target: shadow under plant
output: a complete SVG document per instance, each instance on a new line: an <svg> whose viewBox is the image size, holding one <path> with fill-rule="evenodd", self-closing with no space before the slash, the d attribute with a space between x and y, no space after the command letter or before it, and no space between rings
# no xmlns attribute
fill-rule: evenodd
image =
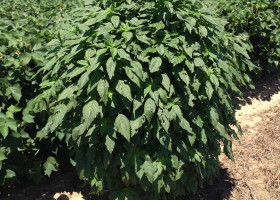
<svg viewBox="0 0 280 200"><path fill-rule="evenodd" d="M53 199L54 194L57 193L66 191L69 192L82 192L84 199L89 200L108 200L107 194L99 197L95 195L90 195L90 187L80 187L84 184L71 172L69 171L62 173L62 172L55 174L50 178L39 184L35 184L29 183L6 188L0 191L0 200L16 200L20 199L29 200L49 200ZM187 195L180 198L176 198L176 200L221 200L230 198L232 188L234 188L234 180L229 176L228 169L220 166L220 170L218 176L213 180L212 184L206 183L204 188L200 190L198 196L193 196Z"/></svg>

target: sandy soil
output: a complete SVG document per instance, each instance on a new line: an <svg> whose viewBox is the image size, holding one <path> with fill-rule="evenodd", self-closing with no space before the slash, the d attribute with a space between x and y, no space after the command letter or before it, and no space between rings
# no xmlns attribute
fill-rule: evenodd
<svg viewBox="0 0 280 200"><path fill-rule="evenodd" d="M257 85L257 92L247 98L247 103L241 107L241 109L236 112L236 116L244 132L243 136L240 137L240 141L234 141L233 146L233 150L235 158L235 163L231 162L223 155L221 157L221 166L228 169L229 176L234 180L234 186L229 197L226 199L235 200L275 200L280 199L280 77L279 73L269 85ZM263 90L259 90L261 86Z"/></svg>
<svg viewBox="0 0 280 200"><path fill-rule="evenodd" d="M233 141L233 152L236 160L234 163L222 154L220 158L221 162L221 168L219 176L215 182L211 185L207 185L200 193L199 197L195 198L201 200L280 200L280 72L256 83L256 89L245 93L245 99L240 101L241 108L236 112L236 116L243 129L244 134L240 137L240 141ZM71 172L68 173L60 173L46 182L39 185L25 184L28 186L21 186L17 188L8 188L4 191L0 191L0 200L50 200L54 198L60 200L68 200L66 199L77 200L89 199L98 200L108 200L105 196L101 198L87 194L90 189L78 187L82 184L76 179ZM182 200L195 200L186 197ZM60 195L65 191L64 195Z"/></svg>

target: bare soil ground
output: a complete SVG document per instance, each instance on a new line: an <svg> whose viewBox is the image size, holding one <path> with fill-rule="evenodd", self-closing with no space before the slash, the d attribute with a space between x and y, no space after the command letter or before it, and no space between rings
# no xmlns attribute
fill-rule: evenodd
<svg viewBox="0 0 280 200"><path fill-rule="evenodd" d="M215 182L211 185L207 185L204 189L200 191L200 196L194 199L209 200L280 200L280 73L267 77L256 83L256 89L245 93L245 99L240 101L240 109L236 112L236 116L245 133L240 137L240 141L233 141L233 150L235 158L234 163L222 154L220 158L221 162L220 166L221 168L219 176ZM73 173L70 172L66 173L60 173L43 183L38 185L27 184L19 186L15 188L7 188L3 191L0 191L0 200L51 200L54 196L60 200L66 200L67 195L72 200L94 199L92 200L107 200L107 196L97 197L89 194L89 189L77 187L81 185L79 181L75 179ZM59 195L65 191L70 193L65 193L64 197ZM183 200L194 200L187 197Z"/></svg>
<svg viewBox="0 0 280 200"><path fill-rule="evenodd" d="M244 132L244 135L240 137L240 141L234 141L233 146L233 150L236 162L234 163L229 160L223 155L221 157L221 166L228 169L229 176L234 180L234 186L231 191L230 197L226 199L235 200L275 200L280 199L280 77L279 74L270 79L257 83L256 88L250 96L247 96L247 103L241 107L241 109L236 112L236 116Z"/></svg>

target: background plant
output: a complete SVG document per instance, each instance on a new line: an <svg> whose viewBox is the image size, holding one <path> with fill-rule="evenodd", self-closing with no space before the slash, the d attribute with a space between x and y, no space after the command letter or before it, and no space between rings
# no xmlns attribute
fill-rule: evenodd
<svg viewBox="0 0 280 200"><path fill-rule="evenodd" d="M15 0L13 1L5 0L0 1L0 101L0 186L7 182L18 180L26 176L36 181L41 178L42 168L48 176L52 171L57 169L57 165L54 158L49 156L55 154L51 153L58 147L56 142L45 141L37 144L35 140L36 133L42 123L43 116L32 116L22 110L31 98L33 98L38 92L41 77L33 78L36 72L44 65L45 59L44 54L48 51L45 44L51 40L54 35L55 25L61 18L61 13L66 11L75 4L76 6L79 1L67 1L55 0L51 1L45 0L29 0L23 1Z"/></svg>
<svg viewBox="0 0 280 200"><path fill-rule="evenodd" d="M248 1L242 0L236 1L232 0L228 1L222 0L218 0L219 6L219 11L228 21L227 30L235 34L247 34L249 40L253 46L253 50L250 54L250 56L256 65L259 66L263 73L272 72L279 70L280 48L280 0L264 0Z"/></svg>
<svg viewBox="0 0 280 200"><path fill-rule="evenodd" d="M111 199L166 199L169 194L173 196L183 195L187 191L196 192L197 187L202 184L203 178L210 178L216 173L218 162L218 155L223 152L233 159L231 152L231 139L238 137L231 125L239 127L234 117L235 106L230 97L241 95L238 88L251 82L246 73L255 67L249 60L248 51L250 47L244 38L225 31L226 22L218 16L212 4L194 0L149 1L149 0L121 1L89 1L85 6L73 10L58 27L57 39L51 41L47 46L52 49L47 56L48 63L37 73L43 76L43 81L40 85L40 93L28 105L25 112L31 115L37 115L42 112L50 115L44 127L37 133L36 138L42 140L49 138L58 137L67 143L72 162L82 179L88 180L95 193L102 193L105 189L109 189Z"/></svg>

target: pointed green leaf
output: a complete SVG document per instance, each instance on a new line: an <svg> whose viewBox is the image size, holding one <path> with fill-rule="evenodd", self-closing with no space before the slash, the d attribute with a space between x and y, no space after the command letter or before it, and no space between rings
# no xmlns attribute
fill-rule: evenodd
<svg viewBox="0 0 280 200"><path fill-rule="evenodd" d="M11 105L7 110L11 112L11 113L15 113L21 111L21 108L19 108L13 105Z"/></svg>
<svg viewBox="0 0 280 200"><path fill-rule="evenodd" d="M50 176L53 171L57 171L58 169L58 164L55 158L51 156L49 157L48 157L46 161L43 165L44 171L47 176Z"/></svg>
<svg viewBox="0 0 280 200"><path fill-rule="evenodd" d="M186 85L187 86L188 86L190 81L187 71L186 72L183 68L183 70L179 72L180 80L181 78L182 82L183 80Z"/></svg>
<svg viewBox="0 0 280 200"><path fill-rule="evenodd" d="M8 89L11 93L14 99L19 102L20 99L22 95L21 91L21 87L18 85L13 85L15 86L8 87Z"/></svg>
<svg viewBox="0 0 280 200"><path fill-rule="evenodd" d="M74 92L78 89L77 88L76 86L70 86L68 87L62 91L63 92L59 95L58 100L59 101L69 98L73 97L74 96Z"/></svg>
<svg viewBox="0 0 280 200"><path fill-rule="evenodd" d="M111 19L111 21L114 27L117 28L120 22L120 20L119 16L112 16Z"/></svg>
<svg viewBox="0 0 280 200"><path fill-rule="evenodd" d="M106 63L106 70L108 74L110 81L114 75L116 66L116 64L111 56Z"/></svg>
<svg viewBox="0 0 280 200"><path fill-rule="evenodd" d="M160 68L160 67L162 64L162 59L159 57L156 57L152 58L149 68L151 73L157 72Z"/></svg>
<svg viewBox="0 0 280 200"><path fill-rule="evenodd" d="M121 135L125 137L128 142L130 141L131 133L130 123L128 119L125 115L121 114L119 114L116 119L114 125L115 130L121 134Z"/></svg>
<svg viewBox="0 0 280 200"><path fill-rule="evenodd" d="M214 84L216 88L219 88L219 80L214 74L210 74L210 81Z"/></svg>
<svg viewBox="0 0 280 200"><path fill-rule="evenodd" d="M94 120L98 115L100 111L100 108L98 102L95 100L93 100L89 102L83 107L83 117L86 127L89 127Z"/></svg>
<svg viewBox="0 0 280 200"><path fill-rule="evenodd" d="M203 26L199 26L199 32L202 37L207 37L208 33L207 29Z"/></svg>
<svg viewBox="0 0 280 200"><path fill-rule="evenodd" d="M149 100L148 98L144 105L144 113L148 121L151 122L151 120L156 110L156 105L154 101L154 99L153 101L150 97Z"/></svg>
<svg viewBox="0 0 280 200"><path fill-rule="evenodd" d="M170 90L170 86L171 86L170 80L167 74L162 74L162 82L161 83L166 90L169 91Z"/></svg>
<svg viewBox="0 0 280 200"><path fill-rule="evenodd" d="M131 68L126 66L125 69L126 74L131 81L135 83L139 88L140 86L140 79L138 77Z"/></svg>
<svg viewBox="0 0 280 200"><path fill-rule="evenodd" d="M201 58L197 57L194 59L194 62L195 66L200 67L200 66L204 66L205 65L203 60Z"/></svg>
<svg viewBox="0 0 280 200"><path fill-rule="evenodd" d="M193 145L195 141L196 137L196 136L191 127L189 123L185 118L181 118L180 122L180 126L185 130L188 132L188 138L191 145Z"/></svg>
<svg viewBox="0 0 280 200"><path fill-rule="evenodd" d="M0 118L0 132L4 138L6 138L8 134L9 129L14 130L12 131L17 131L17 124L16 120L12 119L8 119Z"/></svg>
<svg viewBox="0 0 280 200"><path fill-rule="evenodd" d="M61 125L65 116L67 112L67 106L63 104L61 104L57 105L57 106L53 108L54 116L53 114L50 118L50 121L47 122L50 124L50 131L53 132L57 127Z"/></svg>
<svg viewBox="0 0 280 200"><path fill-rule="evenodd" d="M162 55L164 54L164 46L165 45L161 44L156 47L156 48L159 54Z"/></svg>
<svg viewBox="0 0 280 200"><path fill-rule="evenodd" d="M6 159L7 159L7 158L3 152L1 150L0 152L0 161L2 161Z"/></svg>
<svg viewBox="0 0 280 200"><path fill-rule="evenodd" d="M97 89L98 93L105 105L106 105L108 100L108 96L109 84L107 80L101 80L98 82Z"/></svg>
<svg viewBox="0 0 280 200"><path fill-rule="evenodd" d="M210 110L210 118L211 122L214 127L219 133L221 136L229 140L231 140L230 136L228 135L226 130L224 126L219 122L219 115L217 111L214 107L211 107Z"/></svg>
<svg viewBox="0 0 280 200"><path fill-rule="evenodd" d="M208 97L209 100L211 100L212 96L214 91L212 85L208 80L206 83L206 88L205 86L206 93Z"/></svg>
<svg viewBox="0 0 280 200"><path fill-rule="evenodd" d="M123 38L125 38L125 42L126 42L130 41L133 36L133 33L131 32L123 32L122 35Z"/></svg>
<svg viewBox="0 0 280 200"><path fill-rule="evenodd" d="M124 59L130 61L131 61L130 55L127 53L126 53L124 49L118 49L118 55L121 56L119 57Z"/></svg>
<svg viewBox="0 0 280 200"><path fill-rule="evenodd" d="M105 141L105 145L108 151L112 154L113 151L115 146L115 143L114 138L113 140L110 136L106 135Z"/></svg>
<svg viewBox="0 0 280 200"><path fill-rule="evenodd" d="M31 115L24 115L22 119L24 119L22 120L28 123L35 123L34 119L35 117Z"/></svg>
<svg viewBox="0 0 280 200"><path fill-rule="evenodd" d="M120 94L123 99L122 99L124 104L126 107L130 107L130 105L133 99L131 94L131 90L129 85L124 83L124 81L120 80L119 81L116 87L116 91Z"/></svg>
<svg viewBox="0 0 280 200"><path fill-rule="evenodd" d="M7 179L12 178L16 176L15 172L9 169L7 169L6 172L6 174L4 178Z"/></svg>

